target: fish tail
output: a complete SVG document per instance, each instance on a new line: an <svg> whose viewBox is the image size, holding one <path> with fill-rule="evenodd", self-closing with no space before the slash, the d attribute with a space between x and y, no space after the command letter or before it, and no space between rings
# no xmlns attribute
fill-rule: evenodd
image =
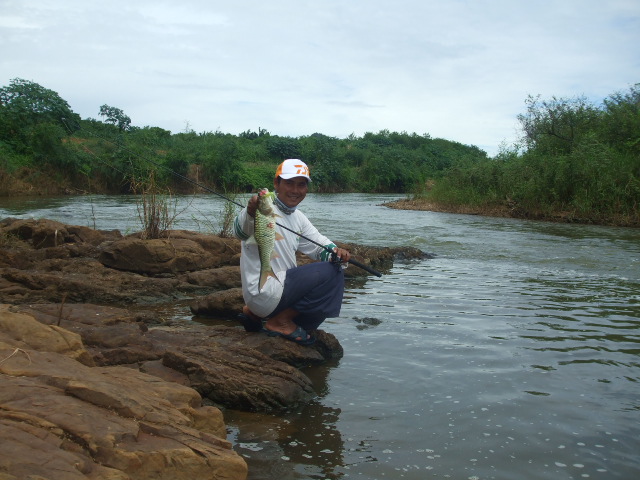
<svg viewBox="0 0 640 480"><path fill-rule="evenodd" d="M261 272L259 286L259 292L260 292L266 283L268 278L271 277L275 278L279 282L278 278L272 270L269 270Z"/></svg>

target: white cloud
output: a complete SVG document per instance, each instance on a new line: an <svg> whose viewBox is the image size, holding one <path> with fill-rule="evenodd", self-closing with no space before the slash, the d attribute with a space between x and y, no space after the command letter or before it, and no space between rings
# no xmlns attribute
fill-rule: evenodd
<svg viewBox="0 0 640 480"><path fill-rule="evenodd" d="M273 134L299 136L319 132L339 137L385 129L429 134L479 146L494 155L503 140L513 141L517 114L523 112L526 95L561 96L586 95L596 101L639 81L640 5L637 1L552 0L490 0L437 2L426 0L363 0L314 2L307 0L215 2L202 0L148 1L33 0L28 2L0 1L1 84L17 77L32 80L59 93L82 117L97 117L100 105L107 104L123 109L136 126L153 125L177 132L189 125L198 132L218 130L235 134L264 127Z"/></svg>

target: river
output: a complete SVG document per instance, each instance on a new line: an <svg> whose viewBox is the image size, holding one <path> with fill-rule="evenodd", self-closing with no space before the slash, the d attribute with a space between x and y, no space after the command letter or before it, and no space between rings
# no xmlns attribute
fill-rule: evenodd
<svg viewBox="0 0 640 480"><path fill-rule="evenodd" d="M326 479L411 479L440 478L463 479L634 479L640 476L640 230L550 223L428 212L392 210L380 205L398 196L358 194L330 195L310 194L300 207L317 227L334 240L381 246L413 246L434 254L435 258L398 264L382 277L348 285L340 318L327 320L322 328L336 335L345 350L344 358L332 364L305 370L316 386L317 398L303 409L276 416L226 411L229 439L249 463L251 480ZM125 233L140 229L132 197L97 196L44 199L0 199L0 216L47 218L103 229L119 229ZM177 197L177 228L206 231L222 217L223 201L214 196Z"/></svg>

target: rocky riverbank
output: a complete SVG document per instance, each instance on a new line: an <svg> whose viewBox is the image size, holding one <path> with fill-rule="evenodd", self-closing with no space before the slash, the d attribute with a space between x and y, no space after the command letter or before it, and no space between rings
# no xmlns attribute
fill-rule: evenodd
<svg viewBox="0 0 640 480"><path fill-rule="evenodd" d="M139 235L123 236L119 231L102 231L45 220L4 219L0 224L0 414L1 431L0 478L4 480L35 475L44 479L89 478L114 479L247 478L247 465L227 440L221 410L228 409L276 413L308 401L314 394L312 382L299 368L342 356L342 346L332 334L317 330L318 342L309 348L259 333L248 333L234 320L242 305L239 269L239 241L185 231L172 231L167 239L144 240ZM409 248L377 248L343 244L362 262L384 272L395 260L425 257L425 253ZM178 303L188 305L191 313L228 320L213 326L157 314L160 306ZM351 281L366 281L366 273L352 266L347 271Z"/></svg>
<svg viewBox="0 0 640 480"><path fill-rule="evenodd" d="M477 206L460 204L452 205L444 205L421 198L407 198L383 204L389 208L403 210L415 210L470 215L477 215L493 217L512 218L560 223L591 224L608 226L627 227L636 228L640 227L640 216L637 212L632 216L611 215L604 218L600 217L594 218L581 216L571 211L534 211L521 208L514 202L499 205Z"/></svg>

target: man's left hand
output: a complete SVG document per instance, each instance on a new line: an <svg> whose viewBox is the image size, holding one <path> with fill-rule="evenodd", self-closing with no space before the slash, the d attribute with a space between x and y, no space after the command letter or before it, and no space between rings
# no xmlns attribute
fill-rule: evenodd
<svg viewBox="0 0 640 480"><path fill-rule="evenodd" d="M341 262L345 263L349 261L350 257L350 253L348 250L337 247L333 249L334 252L341 261Z"/></svg>

